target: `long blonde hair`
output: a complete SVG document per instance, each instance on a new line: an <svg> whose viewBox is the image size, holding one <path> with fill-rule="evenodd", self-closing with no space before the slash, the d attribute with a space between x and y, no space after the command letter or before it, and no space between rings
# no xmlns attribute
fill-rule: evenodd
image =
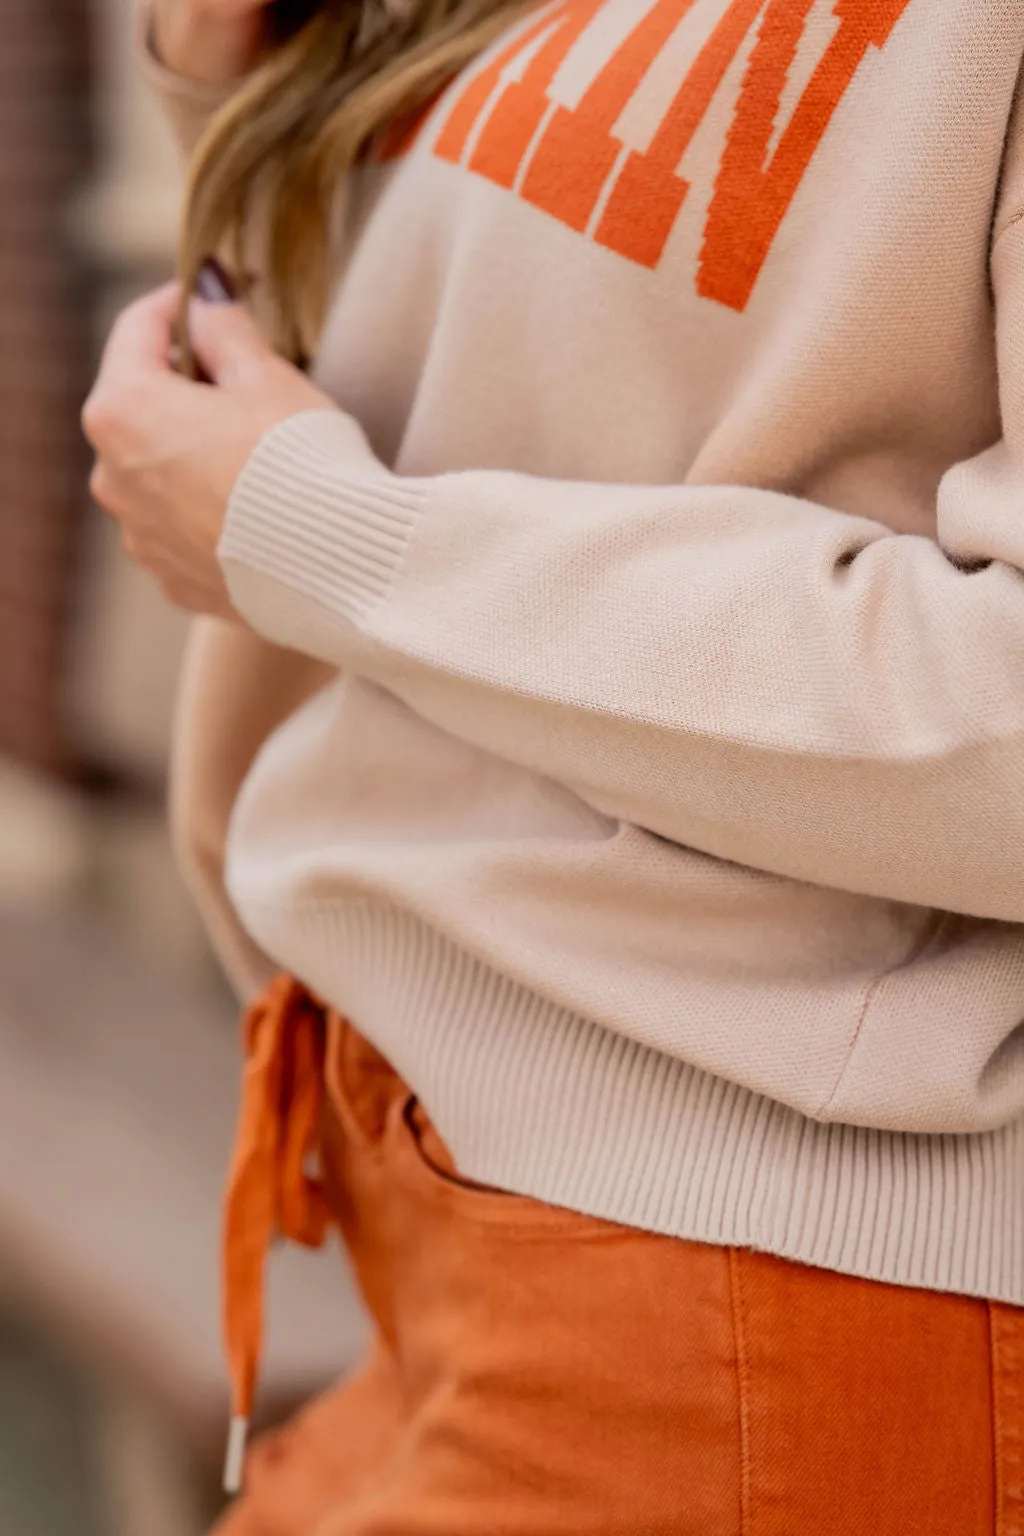
<svg viewBox="0 0 1024 1536"><path fill-rule="evenodd" d="M535 0L278 0L268 13L277 19L281 32L257 67L214 118L194 152L187 191L178 268L185 294L191 292L204 255L220 254L236 277L244 277L247 262L258 267L264 291L261 296L276 347L294 361L304 362L316 345L329 294L334 240L333 215L343 178L380 131L421 107Z"/></svg>

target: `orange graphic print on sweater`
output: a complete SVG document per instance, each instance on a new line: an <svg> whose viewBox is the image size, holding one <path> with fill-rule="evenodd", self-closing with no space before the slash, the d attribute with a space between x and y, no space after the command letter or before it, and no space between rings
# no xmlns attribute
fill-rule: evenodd
<svg viewBox="0 0 1024 1536"><path fill-rule="evenodd" d="M910 0L832 0L829 39L780 133L777 126L784 95L817 0L730 0L698 50L645 150L631 149L616 136L616 124L697 0L653 0L571 109L549 94L556 74L602 8L605 0L563 0L537 15L459 90L432 148L435 154L505 187L596 243L646 267L656 267L691 187L677 168L742 49L750 47L710 200L697 269L697 293L740 312L746 306L787 211L836 110L870 49L883 48Z"/></svg>

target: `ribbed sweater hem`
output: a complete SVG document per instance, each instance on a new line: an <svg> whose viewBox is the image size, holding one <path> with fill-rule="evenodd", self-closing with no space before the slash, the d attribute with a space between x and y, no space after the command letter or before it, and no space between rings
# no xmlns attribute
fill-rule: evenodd
<svg viewBox="0 0 1024 1536"><path fill-rule="evenodd" d="M276 911L246 902L246 918L268 946L286 929L291 962L386 1055L423 1102L466 1178L597 1217L685 1239L756 1249L814 1266L884 1282L1024 1304L1024 1124L1019 1120L984 1135L923 1136L814 1121L770 1099L609 1030L543 999L491 970L415 917L373 903L341 902Z"/></svg>

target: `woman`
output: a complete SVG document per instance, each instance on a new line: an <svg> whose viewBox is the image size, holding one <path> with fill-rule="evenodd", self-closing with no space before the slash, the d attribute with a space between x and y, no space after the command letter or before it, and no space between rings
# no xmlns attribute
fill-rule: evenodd
<svg viewBox="0 0 1024 1536"><path fill-rule="evenodd" d="M200 613L180 714L174 805L184 851L221 952L249 1001L246 1094L227 1211L227 1321L236 1395L235 1467L254 1382L262 1250L272 1225L311 1243L339 1224L377 1327L368 1367L251 1454L224 1533L503 1533L1010 1536L1024 1531L1024 125L1016 104L1024 9L1000 0L563 0L536 9L487 0L325 5L304 20L242 0L153 0L144 64L194 158L181 270L199 382L173 370L177 288L143 299L115 327L84 422L97 452L94 492L173 600Z"/></svg>

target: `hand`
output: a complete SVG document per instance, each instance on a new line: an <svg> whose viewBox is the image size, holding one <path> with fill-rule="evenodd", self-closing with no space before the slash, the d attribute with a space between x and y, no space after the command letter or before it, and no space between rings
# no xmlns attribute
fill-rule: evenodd
<svg viewBox="0 0 1024 1536"><path fill-rule="evenodd" d="M265 40L266 13L270 0L150 0L151 41L156 55L169 70L199 83L217 86L229 84L246 73L256 63Z"/></svg>
<svg viewBox="0 0 1024 1536"><path fill-rule="evenodd" d="M191 303L190 328L194 349L211 383L195 383L174 373L169 361L180 294L178 284L169 284L129 306L115 323L93 388L82 412L83 428L97 456L90 484L95 500L121 523L125 552L157 579L170 601L181 607L238 621L229 599L216 554L229 496L240 473L265 431L304 410L337 409L334 402L270 349L246 310L238 304Z"/></svg>

